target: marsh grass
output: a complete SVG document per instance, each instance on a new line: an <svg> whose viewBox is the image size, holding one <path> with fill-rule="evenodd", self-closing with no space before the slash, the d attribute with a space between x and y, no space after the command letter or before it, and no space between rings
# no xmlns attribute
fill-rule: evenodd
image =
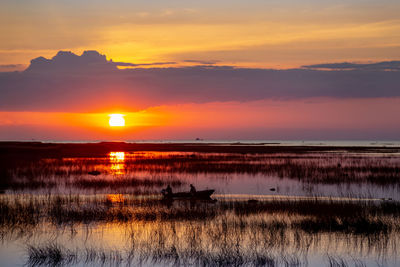
<svg viewBox="0 0 400 267"><path fill-rule="evenodd" d="M337 240L338 246L351 251L362 247L365 251L383 254L391 247L399 240L400 203L396 202L370 201L296 200L238 201L199 202L182 201L166 202L157 199L143 199L126 196L117 202L112 202L104 196L56 195L37 196L29 195L15 195L0 197L0 227L3 239L16 232L11 229L20 228L25 229L24 236L34 235L41 227L45 227L56 236L58 232L64 233L66 228L74 229L86 225L90 229L105 225L113 225L124 230L127 243L123 250L104 249L94 247L88 248L72 249L53 243L46 243L28 246L28 265L67 265L79 262L93 264L120 265L118 264L148 265L154 263L162 265L241 266L305 266L307 250L322 246L329 240ZM341 264L340 258L328 257L326 262L332 266L347 266L353 262L345 261L346 265L334 265Z"/></svg>
<svg viewBox="0 0 400 267"><path fill-rule="evenodd" d="M164 187L169 184L174 187L178 187L184 184L184 182L180 180L175 179L147 178L141 179L133 177L118 177L114 179L103 179L89 178L81 178L74 180L71 184L76 187L81 188L109 188L114 189L126 187L139 187L148 188L155 187L159 188Z"/></svg>
<svg viewBox="0 0 400 267"><path fill-rule="evenodd" d="M106 250L102 249L86 248L82 251L68 249L56 243L48 243L37 246L31 245L27 245L28 259L26 265L31 266L66 266L80 262L87 264L94 264L103 266L106 265L119 266L124 260L127 261L122 254L122 253L116 250Z"/></svg>
<svg viewBox="0 0 400 267"><path fill-rule="evenodd" d="M58 266L63 265L72 264L77 262L77 257L76 252L66 249L54 243L52 243L45 246L38 247L30 245L27 248L29 256L28 260L27 265L32 266Z"/></svg>
<svg viewBox="0 0 400 267"><path fill-rule="evenodd" d="M86 248L80 252L76 250L72 251L55 243L51 243L38 246L29 245L27 250L29 255L27 266L61 266L75 264L80 262L86 264L97 264L111 266L117 266L122 265L130 266L134 263L139 265L152 263L165 264L177 266L184 263L188 264L189 262L182 261L176 251L168 251L158 252L157 257L154 257L149 261L134 262L134 257L131 252L123 253L117 250L108 250L92 248ZM307 266L306 262L301 261L297 255L287 255L283 254L278 256L270 255L258 255L253 258L249 258L238 255L208 255L198 255L198 257L190 262L191 265L202 266L264 266L268 267L283 266L294 267ZM338 256L326 255L326 261L330 267L346 267L350 266L359 267L365 267L366 265L361 259L352 259L351 263L345 259ZM161 263L159 258L163 258Z"/></svg>
<svg viewBox="0 0 400 267"><path fill-rule="evenodd" d="M306 266L300 260L297 255L259 255L250 258L242 255L227 254L223 255L219 254L206 254L199 252L195 257L188 261L184 259L173 249L170 251L156 251L152 257L147 257L136 260L131 251L123 252L116 250L108 250L96 248L86 248L79 251L77 250L72 251L55 243L50 243L36 246L30 245L27 248L29 256L26 266L62 266L80 263L113 266L118 266L122 265L131 266L136 266L156 264L164 264L176 266L186 265L205 266L265 266L269 267L282 266Z"/></svg>
<svg viewBox="0 0 400 267"><path fill-rule="evenodd" d="M326 262L327 262L329 267L347 267L351 266L358 267L365 267L367 266L366 263L359 259L355 259L347 260L339 256L326 255Z"/></svg>
<svg viewBox="0 0 400 267"><path fill-rule="evenodd" d="M28 190L48 190L57 188L72 189L70 188L81 189L88 189L99 190L108 189L112 190L131 189L131 191L154 194L154 193L159 192L159 188L166 187L168 184L174 187L180 187L187 182L173 178L162 179L158 177L140 178L129 176L108 177L104 176L96 177L90 177L86 176L82 176L70 178L54 177L49 177L39 176L35 178L28 178L24 177L14 178L8 183L8 187L15 191Z"/></svg>
<svg viewBox="0 0 400 267"><path fill-rule="evenodd" d="M108 158L77 158L41 159L30 162L24 161L7 169L2 180L3 186L15 190L54 188L61 184L68 188L93 188L97 189L106 188L147 187L147 188L164 186L168 183L179 185L185 182L182 174L188 175L203 174L229 177L230 174L243 174L252 175L261 174L267 177L275 177L295 179L305 183L318 184L336 184L367 183L382 186L400 186L400 157L396 155L370 154L321 153L297 154L247 154L211 153L185 153L138 152L127 154L123 162L116 163ZM99 176L95 177L87 174L94 171L99 172Z"/></svg>
<svg viewBox="0 0 400 267"><path fill-rule="evenodd" d="M209 201L199 202L177 201L173 202L156 199L145 199L130 197L122 198L114 204L105 196L54 195L40 196L26 195L0 196L0 226L27 225L34 225L44 220L51 221L61 225L72 222L124 222L132 220L143 221L208 221L220 217L234 216L240 219L255 215L255 216L281 214L302 216L301 220L292 222L290 226L311 232L332 231L358 233L362 234L379 232L386 234L397 227L393 220L400 218L400 203L392 201L341 201L312 199L308 200L273 200L259 201L254 203L249 201L221 201L217 202ZM279 228L287 227L286 223L278 224L274 223L272 227Z"/></svg>
<svg viewBox="0 0 400 267"><path fill-rule="evenodd" d="M224 176L228 180L236 174L257 175L268 177L288 178L308 184L369 184L385 188L400 187L400 158L398 149L286 147L182 145L163 146L115 144L71 145L39 144L6 144L12 151L0 147L0 193L9 190L6 194L0 194L0 237L2 241L22 239L25 244L33 240L39 243L27 245L28 266L44 265L48 266L77 264L108 265L140 265L265 266L306 266L308 251L323 251L328 266L366 266L362 260L343 258L343 252L362 257L373 254L378 260L398 254L397 245L400 241L400 203L395 201L382 201L322 200L318 199L243 201L226 200L215 202L162 201L152 194L168 184L178 187L187 182L186 178L193 175ZM126 243L119 249L93 247L100 239L85 243L96 229L106 232L111 229L116 232L122 231ZM128 151L127 147L165 150L170 152L126 152L123 162L115 163L108 156L108 151ZM70 230L70 241L81 234L86 236L80 248L60 240L51 242L38 236L47 234L54 240L59 236L64 237ZM76 195L77 189L100 190L117 193L136 192L138 196L122 194L112 198L102 195ZM47 194L37 196L32 190L50 190L64 187L70 195ZM14 191L29 191L29 195L7 194ZM110 146L122 150L109 150ZM90 172L100 174L91 177Z"/></svg>

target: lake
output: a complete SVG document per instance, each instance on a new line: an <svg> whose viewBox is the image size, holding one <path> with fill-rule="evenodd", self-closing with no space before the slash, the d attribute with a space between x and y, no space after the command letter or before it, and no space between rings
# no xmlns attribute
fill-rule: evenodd
<svg viewBox="0 0 400 267"><path fill-rule="evenodd" d="M361 142L354 145L325 143L321 145L304 144L226 143L99 143L87 144L15 143L9 142L0 144L1 165L0 226L1 245L0 254L2 266L72 265L77 266L109 265L158 266L172 265L233 266L396 266L400 264L398 244L400 237L400 147L395 144L366 144ZM190 183L198 190L211 189L216 191L209 200L163 200L160 191L169 184L174 192L189 191Z"/></svg>

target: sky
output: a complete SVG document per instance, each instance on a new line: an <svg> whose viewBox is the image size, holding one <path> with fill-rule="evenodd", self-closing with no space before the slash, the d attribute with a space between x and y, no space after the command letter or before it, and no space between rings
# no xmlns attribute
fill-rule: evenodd
<svg viewBox="0 0 400 267"><path fill-rule="evenodd" d="M2 0L0 4L0 62L12 70L12 65L27 66L31 59L39 56L52 57L60 50L65 50L81 53L85 50L97 50L116 61L123 61L137 63L150 63L155 61L176 62L181 63L186 60L198 60L217 61L222 64L256 67L284 68L336 61L370 61L399 60L400 24L400 2L395 0L374 1L370 0L334 0L328 1L306 0L256 0L242 1L232 0L208 1L179 0L166 1L98 0L94 1L58 0Z"/></svg>
<svg viewBox="0 0 400 267"><path fill-rule="evenodd" d="M397 140L400 135L400 86L400 2L392 0L374 1L365 0L299 1L291 0L207 1L131 1L126 0L106 1L2 0L0 6L0 140L128 140L167 139L243 139L340 140L344 139ZM107 122L111 113L125 114L126 128L110 128Z"/></svg>

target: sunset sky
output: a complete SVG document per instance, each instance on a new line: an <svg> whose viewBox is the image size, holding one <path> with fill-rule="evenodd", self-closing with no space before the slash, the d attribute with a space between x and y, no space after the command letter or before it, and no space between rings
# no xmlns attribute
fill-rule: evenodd
<svg viewBox="0 0 400 267"><path fill-rule="evenodd" d="M0 140L105 140L192 139L198 137L208 139L331 139L395 140L400 136L400 2L393 0L374 1L366 0L299 1L293 0L267 1L256 0L242 1L173 1L134 1L130 0L104 1L2 0L0 6ZM124 114L125 127L109 127L109 114ZM356 63L350 67L342 62Z"/></svg>

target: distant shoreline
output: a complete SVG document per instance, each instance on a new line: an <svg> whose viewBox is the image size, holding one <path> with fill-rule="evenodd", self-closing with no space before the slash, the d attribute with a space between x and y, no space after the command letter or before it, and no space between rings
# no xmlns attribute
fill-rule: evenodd
<svg viewBox="0 0 400 267"><path fill-rule="evenodd" d="M283 145L279 143L241 143L237 142L229 143L198 143L194 142L180 143L139 143L117 142L79 143L63 143L12 141L0 141L0 157L4 158L11 157L73 157L102 156L114 151L128 152L143 151L177 152L208 153L264 153L268 154L283 153L303 153L342 152L357 153L361 152L366 153L400 153L400 145L383 146L353 146L345 145L341 146L327 145Z"/></svg>
<svg viewBox="0 0 400 267"><path fill-rule="evenodd" d="M26 140L0 140L0 143L39 143L62 144L86 144L109 143L145 144L206 144L218 144L241 145L269 145L292 146L400 146L400 140L285 140L251 139L210 139L199 139L170 139L151 140L153 139L145 140L72 140L42 140L38 139Z"/></svg>

